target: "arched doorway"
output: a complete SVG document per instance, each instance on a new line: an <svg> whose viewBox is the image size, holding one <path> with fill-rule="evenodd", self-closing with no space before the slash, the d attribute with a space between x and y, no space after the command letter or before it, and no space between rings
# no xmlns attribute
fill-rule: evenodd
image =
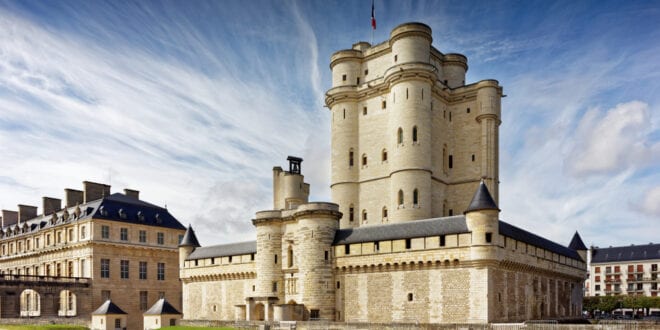
<svg viewBox="0 0 660 330"><path fill-rule="evenodd" d="M76 316L77 312L76 295L69 290L61 290L59 297L59 303L58 316Z"/></svg>
<svg viewBox="0 0 660 330"><path fill-rule="evenodd" d="M258 303L254 305L253 315L253 319L258 321L262 321L265 320L264 308L264 304L262 303Z"/></svg>
<svg viewBox="0 0 660 330"><path fill-rule="evenodd" d="M26 289L21 293L20 298L20 317L37 317L41 315L41 298L39 293L34 290L30 289Z"/></svg>

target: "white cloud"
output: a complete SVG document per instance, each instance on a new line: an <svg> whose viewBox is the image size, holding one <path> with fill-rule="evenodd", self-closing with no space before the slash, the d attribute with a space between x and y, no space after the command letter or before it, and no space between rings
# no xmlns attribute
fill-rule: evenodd
<svg viewBox="0 0 660 330"><path fill-rule="evenodd" d="M646 213L652 216L659 217L660 219L660 186L656 186L656 187L649 189L644 193L645 197L641 206L641 210Z"/></svg>
<svg viewBox="0 0 660 330"><path fill-rule="evenodd" d="M654 147L648 140L647 136L650 132L650 116L647 103L636 101L619 104L614 108L607 110L604 115L597 109L590 109L581 119L574 136L574 145L570 154L568 167L576 176L612 172L616 172L631 166L639 168L644 166L650 158Z"/></svg>

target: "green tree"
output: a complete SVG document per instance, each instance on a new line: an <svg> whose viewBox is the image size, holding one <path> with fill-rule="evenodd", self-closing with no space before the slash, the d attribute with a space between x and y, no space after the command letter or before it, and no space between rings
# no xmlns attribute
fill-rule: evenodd
<svg viewBox="0 0 660 330"><path fill-rule="evenodd" d="M615 309L621 307L622 301L621 303L621 298L617 296L603 296L599 297L601 298L597 306L598 310L608 313L610 313Z"/></svg>

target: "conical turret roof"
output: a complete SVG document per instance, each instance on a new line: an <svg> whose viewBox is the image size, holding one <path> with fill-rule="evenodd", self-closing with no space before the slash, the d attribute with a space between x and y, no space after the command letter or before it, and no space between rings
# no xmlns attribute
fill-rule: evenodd
<svg viewBox="0 0 660 330"><path fill-rule="evenodd" d="M584 243L583 242L578 232L576 231L568 247L573 250L577 251L584 250L584 251L588 250Z"/></svg>
<svg viewBox="0 0 660 330"><path fill-rule="evenodd" d="M94 315L106 315L111 314L115 315L120 314L128 314L125 312L115 304L108 299L96 310L91 314Z"/></svg>
<svg viewBox="0 0 660 330"><path fill-rule="evenodd" d="M191 246L194 247L199 247L201 246L198 241L194 232L191 225L189 225L184 235L184 236L179 245L179 247Z"/></svg>
<svg viewBox="0 0 660 330"><path fill-rule="evenodd" d="M468 207L464 213L475 211L484 210L499 210L488 189L482 180L470 203Z"/></svg>
<svg viewBox="0 0 660 330"><path fill-rule="evenodd" d="M168 301L161 297L150 309L143 313L143 315L181 315L181 313L172 306Z"/></svg>

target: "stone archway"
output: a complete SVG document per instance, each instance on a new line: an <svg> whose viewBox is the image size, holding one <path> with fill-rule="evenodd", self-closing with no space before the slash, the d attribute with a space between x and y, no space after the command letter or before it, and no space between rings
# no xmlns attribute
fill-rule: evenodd
<svg viewBox="0 0 660 330"><path fill-rule="evenodd" d="M20 302L20 317L36 317L41 316L41 295L37 291L30 289L26 289L21 292L19 300Z"/></svg>
<svg viewBox="0 0 660 330"><path fill-rule="evenodd" d="M253 318L252 319L257 321L261 321L265 320L265 308L263 303L259 302L254 305L253 313L252 314Z"/></svg>

